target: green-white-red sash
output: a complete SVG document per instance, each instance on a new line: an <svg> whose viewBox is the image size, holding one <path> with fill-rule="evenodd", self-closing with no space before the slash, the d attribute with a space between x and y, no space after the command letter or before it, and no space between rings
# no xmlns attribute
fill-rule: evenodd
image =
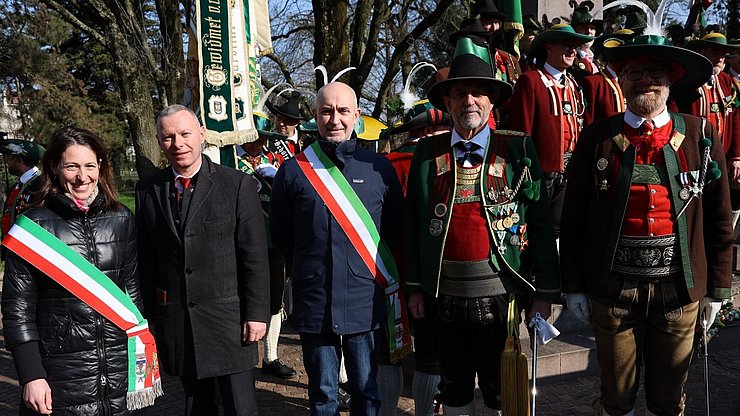
<svg viewBox="0 0 740 416"><path fill-rule="evenodd" d="M130 411L153 405L155 399L163 394L159 371L155 341L148 328L148 324L128 295L123 291L95 266L52 234L25 216L21 215L1 243L58 283L122 330L128 334L128 383L127 406Z"/></svg>
<svg viewBox="0 0 740 416"><path fill-rule="evenodd" d="M329 158L322 151L318 142L314 143L295 157L300 168L339 224L380 286L385 290L388 315L387 329L391 360L396 362L412 351L405 300L400 288L398 271L391 252L381 239L375 223L364 205L341 172Z"/></svg>

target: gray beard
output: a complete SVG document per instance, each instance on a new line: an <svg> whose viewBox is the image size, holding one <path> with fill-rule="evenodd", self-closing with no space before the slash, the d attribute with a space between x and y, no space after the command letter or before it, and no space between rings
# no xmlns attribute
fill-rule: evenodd
<svg viewBox="0 0 740 416"><path fill-rule="evenodd" d="M480 121L476 121L471 117L462 117L459 124L461 127L467 130L476 130L483 126L487 122L487 118L480 117Z"/></svg>
<svg viewBox="0 0 740 416"><path fill-rule="evenodd" d="M636 95L629 103L628 108L637 115L643 116L651 114L665 107L669 93L669 89L665 88L660 91L658 95L654 98L645 94Z"/></svg>

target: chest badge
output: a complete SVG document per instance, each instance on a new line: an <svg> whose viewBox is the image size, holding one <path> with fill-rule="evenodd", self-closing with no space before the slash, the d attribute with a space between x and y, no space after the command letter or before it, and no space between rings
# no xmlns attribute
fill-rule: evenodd
<svg viewBox="0 0 740 416"><path fill-rule="evenodd" d="M435 206L434 210L434 214L438 217L440 218L444 217L447 212L447 207L444 203L440 203Z"/></svg>
<svg viewBox="0 0 740 416"><path fill-rule="evenodd" d="M429 228L429 232L432 237L439 237L442 233L442 221L438 219L431 219Z"/></svg>

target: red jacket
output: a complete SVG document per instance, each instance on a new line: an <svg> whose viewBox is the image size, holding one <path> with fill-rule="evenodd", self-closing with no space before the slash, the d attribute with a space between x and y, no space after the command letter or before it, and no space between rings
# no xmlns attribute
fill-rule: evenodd
<svg viewBox="0 0 740 416"><path fill-rule="evenodd" d="M611 78L609 73L605 71L599 73L587 76L582 84L584 96L587 104L584 114L584 127L597 120L615 115L625 110L624 96L616 78Z"/></svg>
<svg viewBox="0 0 740 416"><path fill-rule="evenodd" d="M739 109L732 107L731 100L733 96L733 82L731 77L725 72L720 72L716 79L715 85L712 89L715 93L713 97L708 94L705 86L700 87L699 90L701 97L689 105L679 109L684 113L707 118L718 129L721 125L721 137L725 154L727 160L736 160L740 159L740 123L733 121L739 118L736 115ZM712 106L719 109L719 113L712 113ZM715 115L719 115L719 122L720 126L718 126Z"/></svg>
<svg viewBox="0 0 740 416"><path fill-rule="evenodd" d="M511 129L524 132L532 137L540 160L543 172L563 172L563 157L564 149L567 145L561 131L567 123L563 123L563 103L559 102L553 107L550 93L541 78L544 70L522 73L518 80L508 106L511 116ZM575 102L570 104L576 119L580 118L576 115L583 112L583 99L575 82L571 76L570 81L576 85ZM576 121L574 131L570 131L574 147L580 128L580 122Z"/></svg>

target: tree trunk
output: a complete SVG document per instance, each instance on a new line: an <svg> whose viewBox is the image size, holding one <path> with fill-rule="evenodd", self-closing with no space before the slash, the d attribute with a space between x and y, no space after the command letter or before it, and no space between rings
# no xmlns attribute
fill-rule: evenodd
<svg viewBox="0 0 740 416"><path fill-rule="evenodd" d="M315 37L313 61L315 66L324 65L327 70L329 81L340 71L349 65L349 0L312 0L315 22ZM323 75L316 71L316 83L317 89L324 85Z"/></svg>
<svg viewBox="0 0 740 416"><path fill-rule="evenodd" d="M163 39L163 44L160 54L162 73L163 78L158 84L163 85L165 93L161 99L162 105L165 106L173 104L182 103L184 90L184 75L183 68L185 67L183 49L183 38L181 16L178 0L156 0L155 2L160 22L160 32Z"/></svg>

